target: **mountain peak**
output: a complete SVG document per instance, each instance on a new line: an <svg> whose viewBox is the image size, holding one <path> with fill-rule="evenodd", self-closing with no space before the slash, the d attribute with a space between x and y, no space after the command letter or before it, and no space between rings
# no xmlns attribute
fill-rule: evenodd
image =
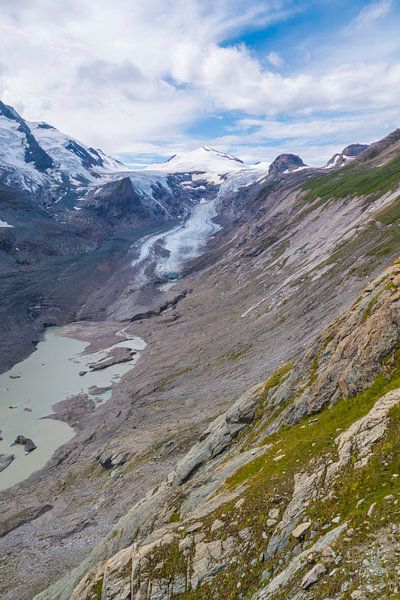
<svg viewBox="0 0 400 600"><path fill-rule="evenodd" d="M201 172L224 173L241 169L245 167L244 162L235 156L223 152L205 145L194 150L186 152L180 152L173 155L163 163L154 163L145 168L149 170L166 171L172 173L177 172Z"/></svg>
<svg viewBox="0 0 400 600"><path fill-rule="evenodd" d="M62 182L69 181L72 186L97 180L104 174L121 170L121 164L101 152L85 146L76 140L64 134L45 122L28 122L13 108L0 100L0 138L2 142L0 149L1 162L0 169L1 183L26 191L36 191L51 181L55 181L57 186Z"/></svg>
<svg viewBox="0 0 400 600"><path fill-rule="evenodd" d="M306 166L302 159L298 155L292 154L281 154L273 161L269 167L269 175L277 175L282 174L287 171L292 171L301 168L305 168Z"/></svg>
<svg viewBox="0 0 400 600"><path fill-rule="evenodd" d="M352 160L353 160L368 149L369 145L356 143L355 144L351 144L344 148L342 152L336 154L330 159L326 165L326 168L340 167L343 166Z"/></svg>

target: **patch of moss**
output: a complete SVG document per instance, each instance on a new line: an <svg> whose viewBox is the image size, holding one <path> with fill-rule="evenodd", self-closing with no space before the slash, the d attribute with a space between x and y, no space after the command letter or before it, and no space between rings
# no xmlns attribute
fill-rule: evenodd
<svg viewBox="0 0 400 600"><path fill-rule="evenodd" d="M180 521L181 517L179 512L175 512L169 517L168 521L171 523L175 523Z"/></svg>
<svg viewBox="0 0 400 600"><path fill-rule="evenodd" d="M265 404L268 398L268 395L270 391L280 385L284 379L289 373L293 367L292 363L287 363L275 371L271 376L265 383L263 388L261 400L257 408L256 414L256 418L261 416L264 414Z"/></svg>
<svg viewBox="0 0 400 600"><path fill-rule="evenodd" d="M97 583L95 587L95 592L97 600L101 600L102 599L103 583L103 578L101 578Z"/></svg>
<svg viewBox="0 0 400 600"><path fill-rule="evenodd" d="M170 544L161 546L154 551L153 555L149 557L149 566L145 569L151 576L152 578L173 580L175 576L181 573L186 573L187 565L186 558L179 552L179 542L177 541Z"/></svg>
<svg viewBox="0 0 400 600"><path fill-rule="evenodd" d="M313 384L317 377L317 373L319 364L319 352L313 359L310 370L309 377L308 385L310 386Z"/></svg>
<svg viewBox="0 0 400 600"><path fill-rule="evenodd" d="M252 344L247 344L242 346L237 348L237 349L226 352L214 360L219 364L223 364L223 363L236 361L246 354L252 348Z"/></svg>

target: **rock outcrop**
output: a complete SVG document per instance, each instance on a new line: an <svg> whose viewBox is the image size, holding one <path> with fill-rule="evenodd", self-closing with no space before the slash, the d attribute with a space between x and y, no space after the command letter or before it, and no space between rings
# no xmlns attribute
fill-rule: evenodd
<svg viewBox="0 0 400 600"><path fill-rule="evenodd" d="M25 450L26 455L27 454L31 452L37 448L36 444L29 438L26 438L26 437L22 435L18 435L14 442L15 445L23 445Z"/></svg>

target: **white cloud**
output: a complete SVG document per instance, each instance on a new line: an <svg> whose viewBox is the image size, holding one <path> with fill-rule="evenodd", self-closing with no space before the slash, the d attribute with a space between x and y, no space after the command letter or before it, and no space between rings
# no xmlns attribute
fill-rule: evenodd
<svg viewBox="0 0 400 600"><path fill-rule="evenodd" d="M277 51L272 51L261 61L247 46L225 43L242 31L265 27L284 18L308 3L289 0L96 0L65 0L60 4L51 0L0 0L2 15L0 22L0 97L32 120L43 119L90 144L112 152L156 152L182 149L201 140L188 140L183 129L198 119L226 111L241 111L257 122L257 133L248 133L244 119L232 134L219 141L243 150L245 138L251 146L275 140L277 144L286 136L299 145L302 134L312 148L321 145L321 132L332 136L334 127L346 127L350 133L352 120L365 130L375 131L375 123L382 123L379 114L392 114L386 125L392 124L400 83L400 67L398 30L392 36L385 32L386 54L381 56L373 38L368 37L368 45L375 53L360 52L357 44L363 37L362 27L379 21L391 8L392 2L385 0L367 5L356 18L357 29L351 39L332 39L322 67L297 64L297 70L291 72L286 64L285 76L276 71L283 66L283 59ZM336 120L328 115L322 119L312 115L326 111L364 112L362 118ZM289 126L279 118L282 113L290 114L296 122Z"/></svg>
<svg viewBox="0 0 400 600"><path fill-rule="evenodd" d="M170 79L180 66L175 64L181 51L200 58L204 49L210 44L215 46L228 36L234 35L243 28L264 26L285 16L290 0L272 0L268 2L253 0L170 0L112 0L66 0L62 3L55 3L50 0L19 0L12 3L0 0L2 15L0 22L0 57L7 57L8 70L0 72L0 98L14 105L30 119L44 119L94 145L104 145L108 151L123 150L130 145L148 139L172 137L183 126L207 113L214 99L191 87L177 90Z"/></svg>
<svg viewBox="0 0 400 600"><path fill-rule="evenodd" d="M369 4L362 9L350 27L351 28L357 29L361 30L369 27L385 17L389 14L392 8L393 4L393 0L377 0Z"/></svg>
<svg viewBox="0 0 400 600"><path fill-rule="evenodd" d="M270 64L277 68L281 68L283 66L284 62L284 61L280 54L276 52L271 52L267 54L267 59Z"/></svg>

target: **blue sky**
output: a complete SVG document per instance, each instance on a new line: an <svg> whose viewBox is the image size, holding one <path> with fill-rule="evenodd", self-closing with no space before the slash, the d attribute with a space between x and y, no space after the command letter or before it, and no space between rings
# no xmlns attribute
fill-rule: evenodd
<svg viewBox="0 0 400 600"><path fill-rule="evenodd" d="M146 0L66 0L61 4L43 0L16 0L12 3L1 0L2 14L0 25L0 97L32 120L45 120L88 144L100 147L132 164L142 164L162 159L178 151L191 150L204 143L235 154L247 161L271 161L279 152L297 152L310 164L322 164L336 151L353 142L370 142L383 136L400 125L399 103L400 77L400 0L347 1L343 0Z"/></svg>

